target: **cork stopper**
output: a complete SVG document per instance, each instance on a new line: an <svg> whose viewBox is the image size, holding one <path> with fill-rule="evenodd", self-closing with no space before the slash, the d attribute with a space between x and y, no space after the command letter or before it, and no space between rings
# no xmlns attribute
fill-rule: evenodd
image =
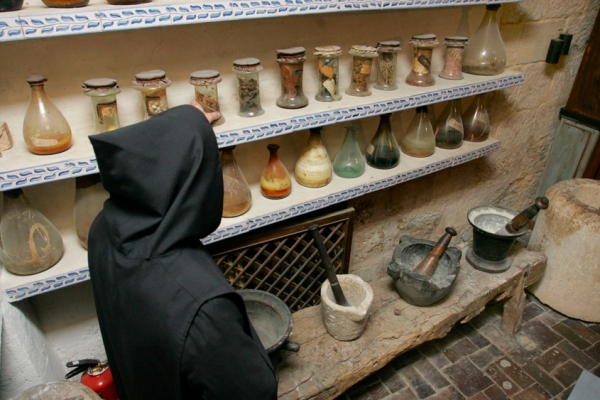
<svg viewBox="0 0 600 400"><path fill-rule="evenodd" d="M378 52L377 48L369 46L361 45L355 45L350 49L349 54L356 56L365 57L376 57L378 56Z"/></svg>
<svg viewBox="0 0 600 400"><path fill-rule="evenodd" d="M316 56L331 56L342 55L342 50L340 46L333 45L329 45L327 46L319 46L314 48L314 53L312 53Z"/></svg>
<svg viewBox="0 0 600 400"><path fill-rule="evenodd" d="M203 85L214 84L218 83L222 81L222 79L219 72L214 70L202 70L196 71L191 73L189 83L193 85Z"/></svg>
<svg viewBox="0 0 600 400"><path fill-rule="evenodd" d="M237 72L252 72L261 71L262 67L259 59L250 57L251 58L246 58L238 59L233 62L233 70Z"/></svg>
<svg viewBox="0 0 600 400"><path fill-rule="evenodd" d="M417 35L413 36L409 42L409 44L410 44L417 47L434 47L438 45L439 43L435 34L420 34L422 35Z"/></svg>

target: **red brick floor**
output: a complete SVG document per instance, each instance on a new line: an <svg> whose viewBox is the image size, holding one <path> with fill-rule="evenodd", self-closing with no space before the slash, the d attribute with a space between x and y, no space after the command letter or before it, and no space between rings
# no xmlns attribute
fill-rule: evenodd
<svg viewBox="0 0 600 400"><path fill-rule="evenodd" d="M352 387L336 400L411 400L415 399L448 400L468 399L475 400L500 400L511 399L524 400L567 399L582 370L587 370L600 377L600 324L591 324L568 318L540 303L535 297L528 295L523 324L519 332L512 338L501 331L502 304L493 305L467 324L455 326L446 337L425 344L399 356L383 368Z"/></svg>

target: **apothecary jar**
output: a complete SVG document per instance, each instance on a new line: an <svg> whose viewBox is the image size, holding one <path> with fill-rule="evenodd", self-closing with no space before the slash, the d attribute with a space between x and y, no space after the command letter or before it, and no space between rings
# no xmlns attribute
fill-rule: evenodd
<svg viewBox="0 0 600 400"><path fill-rule="evenodd" d="M265 114L261 104L260 100L259 73L263 69L258 58L244 58L235 60L233 64L233 70L236 74L239 105L238 115L242 117L255 117Z"/></svg>
<svg viewBox="0 0 600 400"><path fill-rule="evenodd" d="M143 100L144 117L147 119L168 109L167 91L166 89L171 85L171 81L166 75L165 71L159 70L151 70L138 73L132 82L133 88L141 92Z"/></svg>
<svg viewBox="0 0 600 400"><path fill-rule="evenodd" d="M338 101L342 99L339 93L339 59L342 54L342 49L338 46L321 46L319 47L315 47L313 54L318 58L318 89L315 98L317 101L326 102Z"/></svg>
<svg viewBox="0 0 600 400"><path fill-rule="evenodd" d="M92 105L92 111L94 119L94 129L93 134L97 134L114 130L120 127L118 112L116 95L121 92L116 80L108 78L87 79L83 85L83 93L90 97Z"/></svg>
<svg viewBox="0 0 600 400"><path fill-rule="evenodd" d="M189 83L194 86L195 95L195 99L200 105L205 112L220 112L220 108L218 96L218 91L217 84L221 82L222 79L219 72L214 70L199 70L191 73ZM212 122L212 126L220 126L226 121L222 114L220 118Z"/></svg>

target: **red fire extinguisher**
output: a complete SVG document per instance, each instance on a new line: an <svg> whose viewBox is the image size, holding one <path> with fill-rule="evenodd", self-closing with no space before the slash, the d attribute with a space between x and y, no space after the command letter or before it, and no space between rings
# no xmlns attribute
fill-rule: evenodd
<svg viewBox="0 0 600 400"><path fill-rule="evenodd" d="M66 374L65 378L68 379L82 372L83 372L80 382L84 385L89 387L101 397L106 400L118 400L118 397L112 375L107 361L102 361L95 359L83 359L85 360L70 361L65 365L69 368L75 368Z"/></svg>

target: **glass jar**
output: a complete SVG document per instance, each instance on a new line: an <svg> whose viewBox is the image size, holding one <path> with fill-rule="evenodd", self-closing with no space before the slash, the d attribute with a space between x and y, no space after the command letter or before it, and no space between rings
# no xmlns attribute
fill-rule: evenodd
<svg viewBox="0 0 600 400"><path fill-rule="evenodd" d="M252 204L252 196L250 188L243 173L239 167L233 152L235 145L221 149L221 161L223 177L224 191L222 216L227 218L241 215L247 212L250 208Z"/></svg>
<svg viewBox="0 0 600 400"><path fill-rule="evenodd" d="M400 150L396 140L392 131L390 120L391 114L380 114L380 122L375 135L367 148L366 155L367 164L378 169L389 169L398 165L400 161Z"/></svg>
<svg viewBox="0 0 600 400"><path fill-rule="evenodd" d="M301 47L293 47L295 48L281 49L277 50L277 60L280 69L282 93L276 101L276 105L282 108L293 109L305 107L308 103L308 99L303 92L303 66L306 59L305 48Z"/></svg>
<svg viewBox="0 0 600 400"><path fill-rule="evenodd" d="M489 118L485 103L484 94L479 94L471 104L462 117L464 128L464 140L472 142L481 142L487 140L490 134L491 127Z"/></svg>
<svg viewBox="0 0 600 400"><path fill-rule="evenodd" d="M25 115L23 127L23 135L28 148L32 153L39 154L53 154L61 152L68 149L71 145L72 138L71 129L67 121L63 115L47 95L44 88L44 83L48 79L40 75L32 75L27 80L31 88L31 95L28 107Z"/></svg>
<svg viewBox="0 0 600 400"><path fill-rule="evenodd" d="M75 8L82 7L86 6L89 2L89 0L41 0L47 7L54 8Z"/></svg>
<svg viewBox="0 0 600 400"><path fill-rule="evenodd" d="M349 52L353 57L351 80L350 86L346 91L347 95L362 97L372 95L368 87L373 60L378 56L378 52L376 48L368 46L354 45Z"/></svg>
<svg viewBox="0 0 600 400"><path fill-rule="evenodd" d="M83 87L83 93L91 98L92 106L92 110L94 118L94 130L93 134L97 134L114 130L120 127L118 112L116 95L122 91L117 84L116 80L107 78L99 78L85 81Z"/></svg>
<svg viewBox="0 0 600 400"><path fill-rule="evenodd" d="M356 127L352 126L348 126L346 129L346 134L342 146L335 158L333 165L333 170L335 174L343 178L355 178L363 175L365 171L365 161L359 147L356 136Z"/></svg>
<svg viewBox="0 0 600 400"><path fill-rule="evenodd" d="M218 71L210 70L201 70L191 73L189 83L195 87L195 98L205 112L220 112L217 84L222 81L222 80ZM225 121L225 119L221 113L221 117L210 124L213 126L221 126Z"/></svg>
<svg viewBox="0 0 600 400"><path fill-rule="evenodd" d="M236 74L237 78L237 86L239 102L239 108L238 115L242 117L256 117L264 114L260 101L259 78L259 72L263 69L258 59L254 58L236 59L233 64L233 70Z"/></svg>
<svg viewBox="0 0 600 400"><path fill-rule="evenodd" d="M390 41L382 41L378 42L377 49L379 53L377 60L377 79L374 88L380 90L387 91L396 90L398 87L396 82L397 66L397 54L400 50L400 41L388 40Z"/></svg>
<svg viewBox="0 0 600 400"><path fill-rule="evenodd" d="M409 42L414 47L414 57L412 70L405 80L408 85L423 87L435 85L435 79L431 73L431 63L433 48L439 44L436 35L432 34L414 35Z"/></svg>
<svg viewBox="0 0 600 400"><path fill-rule="evenodd" d="M436 142L432 125L428 113L428 106L421 106L416 108L416 113L408 128L406 134L402 137L401 144L402 151L408 155L415 157L426 157L433 154L436 146Z"/></svg>
<svg viewBox="0 0 600 400"><path fill-rule="evenodd" d="M463 56L463 72L478 75L496 75L501 73L505 70L507 56L496 18L496 14L501 5L486 5L486 12L479 28L469 39L469 45L465 50Z"/></svg>
<svg viewBox="0 0 600 400"><path fill-rule="evenodd" d="M167 89L171 84L171 82L164 71L160 70L150 70L136 74L135 78L132 82L133 88L141 92L143 100L144 119L148 119L153 116L169 109L167 97Z"/></svg>
<svg viewBox="0 0 600 400"><path fill-rule="evenodd" d="M280 160L279 160L277 152L280 146L276 144L269 144L267 147L270 153L269 161L262 172L260 182L261 192L263 196L269 199L281 199L286 197L292 192L292 184L290 176L287 170Z"/></svg>
<svg viewBox="0 0 600 400"><path fill-rule="evenodd" d="M435 131L435 139L437 147L447 149L456 149L462 145L464 136L464 131L461 114L462 114L460 100L452 100L449 101L439 117Z"/></svg>
<svg viewBox="0 0 600 400"><path fill-rule="evenodd" d="M325 186L332 180L332 164L326 149L321 140L321 127L310 128L310 135L306 145L295 166L295 178L298 183L306 187L316 188Z"/></svg>
<svg viewBox="0 0 600 400"><path fill-rule="evenodd" d="M103 209L104 203L109 197L109 193L103 188L99 173L85 176L76 177L76 183L75 198L73 212L74 223L77 235L82 246L86 249L88 248L88 237L90 228L98 213Z"/></svg>
<svg viewBox="0 0 600 400"><path fill-rule="evenodd" d="M339 59L342 54L342 49L338 46L322 46L320 47L315 47L313 55L317 56L318 62L318 89L315 98L317 101L326 102L341 101L341 96L339 93Z"/></svg>
<svg viewBox="0 0 600 400"><path fill-rule="evenodd" d="M468 43L468 38L464 37L454 36L452 37L446 37L444 43L446 46L446 51L444 67L438 76L444 79L455 80L459 80L463 79L462 68L462 59L464 50Z"/></svg>

